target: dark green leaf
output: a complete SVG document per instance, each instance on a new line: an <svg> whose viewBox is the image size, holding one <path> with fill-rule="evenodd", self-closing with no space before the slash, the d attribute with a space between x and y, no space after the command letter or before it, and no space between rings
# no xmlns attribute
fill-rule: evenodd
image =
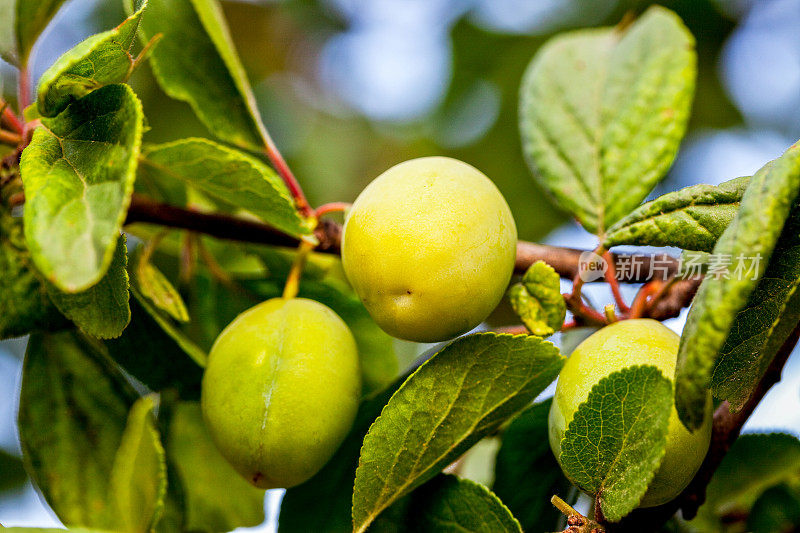
<svg viewBox="0 0 800 533"><path fill-rule="evenodd" d="M18 488L27 480L27 475L24 469L23 464L21 459L0 449L0 495L3 491Z"/></svg>
<svg viewBox="0 0 800 533"><path fill-rule="evenodd" d="M126 424L128 412L137 396L123 377L96 345L77 333L69 331L55 334L33 334L29 341L24 362L18 423L23 452L28 471L50 506L65 525L115 529L118 525L110 493L111 487L109 479Z"/></svg>
<svg viewBox="0 0 800 533"><path fill-rule="evenodd" d="M199 394L202 371L207 356L164 317L149 305L134 288L131 303L132 318L130 324L119 338L106 341L106 345L112 358L133 376L153 390L158 391L168 388L176 387L184 398L197 398Z"/></svg>
<svg viewBox="0 0 800 533"><path fill-rule="evenodd" d="M563 475L560 467L551 452L548 440L548 416L552 400L548 399L544 402L533 405L521 413L503 432L502 443L497 455L495 469L495 479L492 489L520 521L524 530L529 533L553 531L561 513L550 504L550 497L554 494L566 494L570 485Z"/></svg>
<svg viewBox="0 0 800 533"><path fill-rule="evenodd" d="M97 283L109 267L130 200L142 133L143 117L140 102L127 85L111 85L90 93L71 105L58 117L43 120L43 126L36 129L31 143L23 152L20 166L26 197L24 216L27 244L35 263L45 277L65 292L79 292Z"/></svg>
<svg viewBox="0 0 800 533"><path fill-rule="evenodd" d="M737 315L745 305L765 270L800 186L800 145L796 145L754 175L742 199L739 211L717 242L712 254L721 262L727 259L735 263L736 269L728 276L706 275L693 302L681 339L676 370L676 407L682 422L692 431L702 426L707 394L717 357L736 321Z"/></svg>
<svg viewBox="0 0 800 533"><path fill-rule="evenodd" d="M365 400L360 406L350 433L331 460L311 479L296 487L287 490L282 501L279 518L279 533L304 533L312 531L316 533L350 533L352 529L352 490L361 446L368 429L379 415L389 399L402 382L401 379L374 396Z"/></svg>
<svg viewBox="0 0 800 533"><path fill-rule="evenodd" d="M147 166L150 174L156 181L179 180L210 196L251 212L269 224L291 235L298 236L310 233L310 229L296 211L292 197L285 185L272 169L257 159L239 151L208 140L193 138L164 144L145 147L143 165Z"/></svg>
<svg viewBox="0 0 800 533"><path fill-rule="evenodd" d="M777 434L746 434L736 440L707 487L706 502L699 510L697 518L692 521L692 525L702 526L709 531L723 531L723 516L748 512L760 495L768 488L784 482L795 482L800 480L800 441L792 435Z"/></svg>
<svg viewBox="0 0 800 533"><path fill-rule="evenodd" d="M114 462L109 481L110 491L115 507L116 530L134 533L151 531L162 513L167 486L166 462L165 453L153 416L155 406L153 396L139 398L130 410L126 426Z"/></svg>
<svg viewBox="0 0 800 533"><path fill-rule="evenodd" d="M149 0L148 10L142 21L141 28L144 39L149 40L157 34L162 34L159 44L152 52L150 62L156 79L166 94L173 98L189 103L197 116L217 138L246 149L260 151L264 145L266 133L260 118L247 77L234 48L221 9L216 0Z"/></svg>
<svg viewBox="0 0 800 533"><path fill-rule="evenodd" d="M712 389L715 397L729 401L733 410L740 410L750 397L774 357L800 320L800 294L797 290L800 285L800 205L796 204L786 223L764 274L744 307L738 314L723 347L720 351L711 379Z"/></svg>
<svg viewBox="0 0 800 533"><path fill-rule="evenodd" d="M264 521L264 491L253 487L232 468L218 452L205 428L199 404L192 402L182 402L175 405L172 413L166 445L168 459L176 469L184 493L186 521L184 531L226 532L239 527L253 527Z"/></svg>
<svg viewBox="0 0 800 533"><path fill-rule="evenodd" d="M520 124L524 150L536 178L550 191L561 206L576 216L586 229L601 235L642 201L664 175L673 160L685 131L695 85L696 61L693 37L675 14L655 5L629 27L582 30L557 36L542 47L528 68L521 87Z"/></svg>
<svg viewBox="0 0 800 533"><path fill-rule="evenodd" d="M84 291L76 293L66 293L49 283L47 287L50 297L59 310L85 332L95 337L107 339L119 337L130 321L129 290L127 267L127 258L126 237L123 233L118 239L114 256L107 272L99 282Z"/></svg>
<svg viewBox="0 0 800 533"><path fill-rule="evenodd" d="M767 489L754 504L747 521L749 533L792 533L800 530L800 491L796 488L784 484Z"/></svg>
<svg viewBox="0 0 800 533"><path fill-rule="evenodd" d="M654 366L633 366L613 373L599 381L592 389L588 397L575 414L561 442L560 462L567 477L584 491L595 494L606 518L613 522L618 521L638 506L657 470L665 453L672 398L672 383Z"/></svg>
<svg viewBox="0 0 800 533"><path fill-rule="evenodd" d="M11 217L10 213L0 207L0 339L21 336L40 329L55 329L68 323L53 305L47 293L45 283L38 276L26 247L21 219Z"/></svg>
<svg viewBox="0 0 800 533"><path fill-rule="evenodd" d="M666 194L639 207L611 227L604 242L606 248L617 245L662 246L672 246L685 249L710 252L720 236L736 214L743 194L750 181L750 177L740 177L715 186L702 184L692 186Z"/></svg>
<svg viewBox="0 0 800 533"><path fill-rule="evenodd" d="M145 0L136 12L114 29L89 37L61 56L41 77L39 82L37 104L39 113L45 117L54 117L65 109L74 101L81 98L90 92L106 85L125 82L134 68L135 60L131 52L142 13L147 4Z"/></svg>
<svg viewBox="0 0 800 533"><path fill-rule="evenodd" d="M526 271L521 283L516 284L509 290L509 299L514 310L520 317L525 325L532 334L544 337L550 335L561 329L566 313L566 303L561 293L560 286L560 277L549 265L542 261L537 261Z"/></svg>
<svg viewBox="0 0 800 533"><path fill-rule="evenodd" d="M554 345L534 336L516 336L485 333L460 338L448 345L419 368L393 396L365 438L356 475L353 498L354 530L360 532L365 530L381 511L431 478L483 437L495 430L509 417L525 407L554 380L565 360Z"/></svg>
<svg viewBox="0 0 800 533"><path fill-rule="evenodd" d="M466 532L481 533L523 533L520 524L498 497L483 485L450 475L439 475L412 493L412 505L409 515L413 526L407 530L422 533Z"/></svg>

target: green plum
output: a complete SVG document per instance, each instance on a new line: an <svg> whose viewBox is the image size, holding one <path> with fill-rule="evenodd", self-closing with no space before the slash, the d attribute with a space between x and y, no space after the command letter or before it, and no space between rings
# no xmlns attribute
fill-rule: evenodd
<svg viewBox="0 0 800 533"><path fill-rule="evenodd" d="M616 371L635 365L654 365L669 379L674 379L680 337L658 321L647 319L631 319L614 323L598 331L578 345L567 360L560 374L549 416L549 438L551 447L556 457L560 462L561 441L576 411L587 398L592 387L603 378ZM712 401L709 393L704 425L696 432L689 432L680 421L674 404L670 414L665 455L640 505L644 507L656 506L674 499L690 482L699 468L709 448L712 425Z"/></svg>
<svg viewBox="0 0 800 533"><path fill-rule="evenodd" d="M351 428L359 403L361 388L360 366L355 341L346 324L329 308L315 301L301 298L289 299L275 298L257 305L238 316L219 336L212 347L203 379L201 400L204 419L212 439L222 454L238 472L253 484L262 488L290 487L302 483L318 472L334 453Z"/></svg>
<svg viewBox="0 0 800 533"><path fill-rule="evenodd" d="M510 209L496 186L482 173L468 164L447 157L425 157L404 162L389 169L367 186L356 200L347 216L342 239L342 259L347 278L377 324L388 333L399 338L421 342L435 342L445 340L472 329L487 317L501 300L512 275L515 262L517 231Z"/></svg>

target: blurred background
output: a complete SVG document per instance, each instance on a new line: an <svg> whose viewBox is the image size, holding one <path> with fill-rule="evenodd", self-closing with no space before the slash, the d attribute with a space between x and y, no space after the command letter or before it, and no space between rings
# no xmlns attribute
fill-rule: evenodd
<svg viewBox="0 0 800 533"><path fill-rule="evenodd" d="M251 79L264 121L315 205L331 201L352 201L365 184L391 165L413 157L436 154L454 156L479 168L494 180L512 207L522 239L587 248L595 247L594 239L558 211L536 186L522 158L517 123L517 92L522 73L539 46L555 33L574 28L616 24L627 11L641 12L650 2L624 0L255 0L222 2L237 47ZM678 12L697 39L699 58L699 79L689 131L671 173L654 194L701 182L715 184L737 176L748 175L784 151L800 134L800 0L678 0L658 2ZM8 527L58 525L15 462L7 457L20 455L15 429L16 401L25 339L0 342L0 522ZM120 0L69 0L41 39L32 66L36 78L62 53L91 34L111 28L125 18ZM145 65L131 80L143 103L151 130L144 139L154 142L208 134L186 105L163 96ZM781 384L773 389L746 428L800 432L800 356L791 360ZM8 100L14 102L15 73L0 61L0 77ZM257 531L272 531L280 493L272 491L267 499L268 519ZM588 296L607 302L608 288L594 283ZM682 328L683 316L668 323L678 332ZM626 287L626 295L631 298L636 287Z"/></svg>

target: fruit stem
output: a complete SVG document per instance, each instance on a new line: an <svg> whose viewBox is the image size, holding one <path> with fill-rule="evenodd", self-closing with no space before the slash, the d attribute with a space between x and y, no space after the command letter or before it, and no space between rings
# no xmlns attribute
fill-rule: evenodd
<svg viewBox="0 0 800 533"><path fill-rule="evenodd" d="M610 324L618 321L615 311L614 304L608 303L604 308L604 314L607 322Z"/></svg>
<svg viewBox="0 0 800 533"><path fill-rule="evenodd" d="M344 202L333 202L324 204L316 208L315 215L318 219L327 214L335 212L343 212L351 208L352 204Z"/></svg>
<svg viewBox="0 0 800 533"><path fill-rule="evenodd" d="M307 259L308 254L314 249L316 243L303 239L298 247L296 256L289 272L282 296L285 299L291 299L296 297L299 291L299 286L301 275Z"/></svg>
<svg viewBox="0 0 800 533"><path fill-rule="evenodd" d="M551 503L563 513L567 518L567 529L564 530L565 533L605 533L605 529L600 524L586 517L577 511L558 496L554 495L551 499Z"/></svg>
<svg viewBox="0 0 800 533"><path fill-rule="evenodd" d="M551 504L553 505L567 517L577 515L581 515L576 510L562 499L556 495L553 495L551 499Z"/></svg>

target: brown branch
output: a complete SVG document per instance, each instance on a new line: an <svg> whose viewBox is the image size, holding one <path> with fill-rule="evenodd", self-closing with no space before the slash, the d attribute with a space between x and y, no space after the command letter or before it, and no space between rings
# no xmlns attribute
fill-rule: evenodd
<svg viewBox="0 0 800 533"><path fill-rule="evenodd" d="M658 507L636 510L613 528L614 533L627 532L654 531L673 516L677 511L681 510L684 518L690 520L695 517L700 506L706 501L706 489L714 474L740 433L745 423L772 386L779 382L784 366L800 338L800 325L798 325L776 354L752 395L743 408L737 412L731 412L729 403L725 401L714 411L711 443L707 454L698 472L687 488L673 501Z"/></svg>
<svg viewBox="0 0 800 533"><path fill-rule="evenodd" d="M204 213L157 202L134 193L126 223L143 222L190 230L223 239L291 247L297 246L300 241L268 225L234 216ZM571 279L577 275L580 257L584 250L518 241L515 267L516 273L524 273L536 260L542 260L552 266L561 277ZM636 263L640 268L620 280L629 283L642 283L651 279L650 272L656 270L661 275L670 276L677 272L678 260L668 255L612 254L617 268L622 264ZM341 241L341 225L324 219L319 225L315 235L321 242L315 250L330 253L339 253Z"/></svg>

